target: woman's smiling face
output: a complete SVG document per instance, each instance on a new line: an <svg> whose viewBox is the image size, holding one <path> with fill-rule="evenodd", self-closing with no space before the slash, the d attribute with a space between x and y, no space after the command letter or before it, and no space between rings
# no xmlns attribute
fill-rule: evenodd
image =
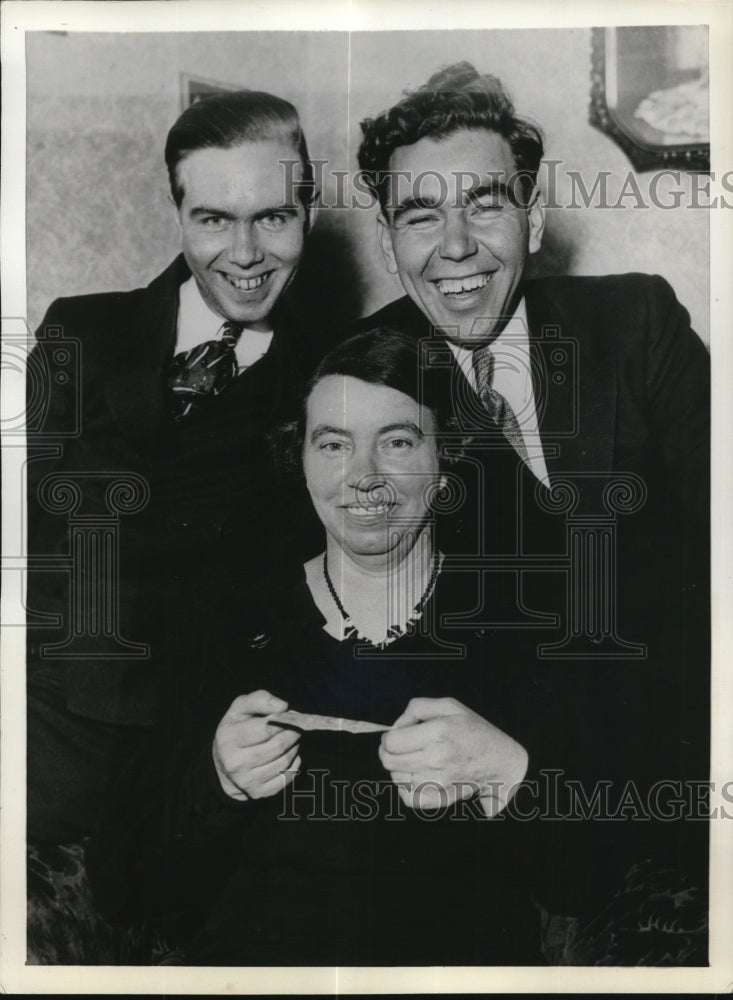
<svg viewBox="0 0 733 1000"><path fill-rule="evenodd" d="M372 566L383 565L393 559L398 564L413 545L428 516L430 499L440 481L440 474L435 422L432 412L401 391L348 376L328 375L317 382L308 397L303 462L307 486L318 515L331 538L357 563Z"/></svg>

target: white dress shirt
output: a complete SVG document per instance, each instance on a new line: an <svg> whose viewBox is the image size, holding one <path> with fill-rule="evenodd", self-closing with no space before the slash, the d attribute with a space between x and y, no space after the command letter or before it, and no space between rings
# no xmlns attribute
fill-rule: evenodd
<svg viewBox="0 0 733 1000"><path fill-rule="evenodd" d="M194 277L192 275L180 288L176 347L173 354L192 349L204 341L220 339L225 320L218 314L212 311L202 297ZM245 327L234 349L240 373L260 359L269 349L273 335L273 330L263 332Z"/></svg>
<svg viewBox="0 0 733 1000"><path fill-rule="evenodd" d="M500 334L492 343L490 349L495 361L492 387L505 398L515 414L528 454L528 464L535 477L546 486L550 486L539 430L532 382L529 339L525 300L522 298L514 314ZM476 391L476 381L473 365L473 351L457 345L448 340L449 345L460 367L472 388Z"/></svg>

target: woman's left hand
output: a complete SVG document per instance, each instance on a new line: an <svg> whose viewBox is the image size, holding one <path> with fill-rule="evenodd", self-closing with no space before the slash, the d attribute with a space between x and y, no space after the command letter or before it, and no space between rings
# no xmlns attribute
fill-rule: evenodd
<svg viewBox="0 0 733 1000"><path fill-rule="evenodd" d="M453 698L413 698L404 711L382 738L379 753L382 764L389 771L403 801L412 808L434 809L453 804L457 800L478 796L487 815L495 815L505 807L526 774L529 757L524 748L504 732Z"/></svg>

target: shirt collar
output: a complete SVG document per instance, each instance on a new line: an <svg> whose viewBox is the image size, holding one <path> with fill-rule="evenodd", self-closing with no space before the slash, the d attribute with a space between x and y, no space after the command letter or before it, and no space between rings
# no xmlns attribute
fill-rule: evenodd
<svg viewBox="0 0 733 1000"><path fill-rule="evenodd" d="M202 297L194 276L192 276L180 286L176 353L191 349L203 341L216 339L225 321L224 318L210 308ZM259 334L256 340L268 345L272 337L272 332L250 331ZM239 342L245 341L243 336Z"/></svg>
<svg viewBox="0 0 733 1000"><path fill-rule="evenodd" d="M526 305L523 297L514 314L501 332L489 346L495 359L495 366L492 387L504 397L517 418L528 454L528 464L535 477L546 486L550 485L539 428L531 374L531 360ZM476 378L473 367L473 351L448 342L457 362L472 388L476 391Z"/></svg>
<svg viewBox="0 0 733 1000"><path fill-rule="evenodd" d="M520 358L526 358L529 354L529 337L527 319L526 301L523 296L514 313L501 332L490 345L492 353L503 358L514 355ZM475 388L475 376L473 370L473 350L456 344L448 340L450 348L464 374L473 388Z"/></svg>
<svg viewBox="0 0 733 1000"><path fill-rule="evenodd" d="M529 339L526 304L524 297L522 297L512 317L494 342L494 347L501 346L502 350L519 350L526 354L529 350Z"/></svg>

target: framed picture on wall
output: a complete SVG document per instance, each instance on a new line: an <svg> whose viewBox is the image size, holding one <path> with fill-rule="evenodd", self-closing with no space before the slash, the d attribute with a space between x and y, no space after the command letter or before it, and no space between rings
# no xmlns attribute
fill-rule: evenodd
<svg viewBox="0 0 733 1000"><path fill-rule="evenodd" d="M667 26L599 27L592 30L592 55L590 123L611 137L625 152L637 170L645 171L664 166L706 171L710 168L709 140L710 136L709 109L708 30L705 25Z"/></svg>

